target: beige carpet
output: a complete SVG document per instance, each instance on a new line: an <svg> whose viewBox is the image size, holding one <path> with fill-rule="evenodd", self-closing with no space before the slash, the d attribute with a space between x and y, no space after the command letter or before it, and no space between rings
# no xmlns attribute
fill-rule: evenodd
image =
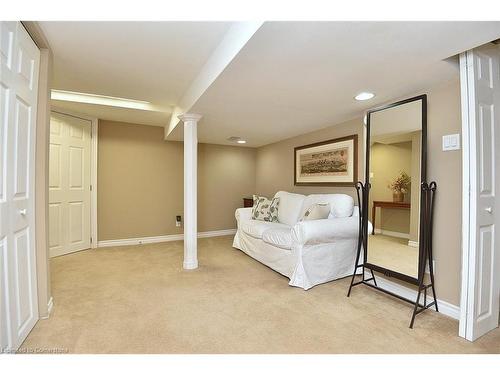
<svg viewBox="0 0 500 375"><path fill-rule="evenodd" d="M434 312L426 312L418 316L414 330L408 329L410 305L362 286L356 287L350 298L345 297L350 280L344 279L318 286L307 291L287 286L289 280L231 247L232 236L199 240L199 270L182 271L182 242L89 250L51 260L54 306L51 317L38 323L23 345L22 350L56 349L73 353L493 353L500 353L500 328L471 344L457 336L458 322Z"/></svg>

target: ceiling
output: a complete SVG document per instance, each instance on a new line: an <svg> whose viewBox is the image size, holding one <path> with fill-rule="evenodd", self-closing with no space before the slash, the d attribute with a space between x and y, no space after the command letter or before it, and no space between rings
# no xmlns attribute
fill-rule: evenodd
<svg viewBox="0 0 500 375"><path fill-rule="evenodd" d="M238 136L248 141L245 146L257 147L342 122L362 115L365 110L458 78L457 60L449 58L463 51L500 38L500 22L265 22L188 111L204 115L198 127L198 140L205 143L228 144L227 137ZM157 112L135 110L66 102L52 102L56 107L105 119L162 126L167 125L173 108L181 99L221 42L233 23L227 22L39 22L54 52L54 81L53 88L148 101L161 109ZM353 97L362 90L376 93L375 99L362 102L355 101ZM167 139L182 140L182 127L178 125Z"/></svg>
<svg viewBox="0 0 500 375"><path fill-rule="evenodd" d="M39 22L54 54L53 88L57 89L147 101L161 108L161 112L140 111L58 101L52 102L59 108L75 110L100 118L121 121L126 118L130 122L139 121L144 124L163 126L168 122L172 107L177 103L221 40L231 24L230 22Z"/></svg>
<svg viewBox="0 0 500 375"><path fill-rule="evenodd" d="M362 115L365 110L424 89L458 78L459 71L455 60L446 59L461 52L500 37L500 22L266 22L255 34L225 70L196 103L190 111L204 115L197 130L200 142L228 144L226 139L231 136L239 136L247 140L247 146L260 146L342 122ZM377 95L374 99L363 102L354 101L353 96L362 91L371 91ZM182 130L179 126L173 133L173 139L182 139Z"/></svg>

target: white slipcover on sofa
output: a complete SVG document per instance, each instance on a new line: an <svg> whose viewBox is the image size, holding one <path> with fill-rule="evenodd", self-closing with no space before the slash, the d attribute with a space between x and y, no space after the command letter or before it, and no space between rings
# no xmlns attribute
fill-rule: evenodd
<svg viewBox="0 0 500 375"><path fill-rule="evenodd" d="M357 247L359 219L359 211L351 196L343 194L315 194L307 196L280 191L274 196L280 198L278 209L278 223L252 220L252 208L240 208L236 210L237 230L232 246L241 250L250 256L290 279L289 285L300 287L306 290L316 285L347 276L352 274L355 261ZM331 208L329 219L318 220L299 221L303 215L314 203L329 203Z"/></svg>

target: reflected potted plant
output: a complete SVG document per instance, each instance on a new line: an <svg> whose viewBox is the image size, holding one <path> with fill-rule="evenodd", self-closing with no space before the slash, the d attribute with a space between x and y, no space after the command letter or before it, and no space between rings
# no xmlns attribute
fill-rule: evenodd
<svg viewBox="0 0 500 375"><path fill-rule="evenodd" d="M401 171L399 175L387 187L392 190L393 194L393 202L403 202L405 199L405 194L407 194L409 190L411 182L410 176L405 172Z"/></svg>

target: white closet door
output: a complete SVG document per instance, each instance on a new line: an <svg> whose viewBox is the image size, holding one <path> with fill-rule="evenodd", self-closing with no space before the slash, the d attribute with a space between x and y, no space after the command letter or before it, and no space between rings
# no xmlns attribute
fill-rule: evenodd
<svg viewBox="0 0 500 375"><path fill-rule="evenodd" d="M35 130L40 52L20 22L0 22L0 186L0 243L1 335L1 347L13 350L17 349L36 323L38 316L34 227L35 219L34 191L35 153Z"/></svg>
<svg viewBox="0 0 500 375"><path fill-rule="evenodd" d="M91 244L91 215L90 194L91 176L90 160L91 154L91 121L73 116L52 112L50 126L49 171L49 240L50 256L52 257L90 248Z"/></svg>
<svg viewBox="0 0 500 375"><path fill-rule="evenodd" d="M468 262L469 268L464 276L466 283L462 285L467 291L461 302L466 309L466 319L461 319L461 335L473 341L499 325L500 274L500 223L500 199L497 195L497 191L500 187L500 48L493 43L467 52L465 61L461 63L466 65L466 70L462 76L466 76L470 149L470 232Z"/></svg>

